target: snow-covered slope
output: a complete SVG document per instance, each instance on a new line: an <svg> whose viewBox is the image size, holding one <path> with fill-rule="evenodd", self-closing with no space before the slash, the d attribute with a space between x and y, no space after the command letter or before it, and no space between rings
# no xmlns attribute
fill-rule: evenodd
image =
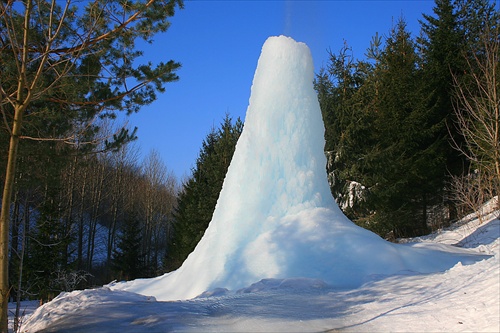
<svg viewBox="0 0 500 333"><path fill-rule="evenodd" d="M438 332L500 332L500 221L491 214L485 223L481 224L476 220L456 224L448 229L426 237L423 242L436 244L450 240L493 255L488 259L466 266L459 263L447 271L432 274L374 275L362 287L351 289L339 289L326 285L322 280L308 279L266 279L235 292L224 290L213 290L202 297L187 301L159 302L152 298L128 292L101 288L62 294L52 301L39 308L23 327L22 332L179 332L321 332L339 330L351 332Z"/></svg>

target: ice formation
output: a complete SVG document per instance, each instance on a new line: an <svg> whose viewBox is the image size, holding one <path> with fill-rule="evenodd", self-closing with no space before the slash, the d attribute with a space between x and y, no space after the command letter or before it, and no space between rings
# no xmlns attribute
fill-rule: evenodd
<svg viewBox="0 0 500 333"><path fill-rule="evenodd" d="M269 38L264 44L254 77L244 129L238 142L212 220L201 241L178 270L159 277L115 284L111 287L154 296L159 300L189 299L214 288L240 289L266 278L314 278L339 287L356 287L373 274L391 274L409 270L424 273L448 269L461 260L463 264L474 261L479 257L458 248L399 245L387 242L376 235L355 225L344 216L330 194L325 168L326 160L324 153L324 128L317 96L313 88L314 71L312 58L308 47L285 36Z"/></svg>

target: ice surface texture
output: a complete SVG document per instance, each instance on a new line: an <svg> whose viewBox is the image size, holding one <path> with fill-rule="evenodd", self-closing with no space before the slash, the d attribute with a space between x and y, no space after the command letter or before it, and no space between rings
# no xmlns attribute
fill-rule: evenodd
<svg viewBox="0 0 500 333"><path fill-rule="evenodd" d="M254 77L244 128L235 150L211 223L196 248L178 270L157 278L138 280L111 286L115 289L122 289L153 296L160 300L190 299L213 288L241 289L265 278L316 278L338 287L357 287L373 274L392 274L409 270L424 273L446 270L460 261L464 263L472 262L481 257L465 250L449 247L433 248L391 244L372 233L355 225L344 216L331 196L326 173L326 158L324 154L324 128L317 96L313 87L314 71L312 58L308 47L285 36L269 38L264 44Z"/></svg>

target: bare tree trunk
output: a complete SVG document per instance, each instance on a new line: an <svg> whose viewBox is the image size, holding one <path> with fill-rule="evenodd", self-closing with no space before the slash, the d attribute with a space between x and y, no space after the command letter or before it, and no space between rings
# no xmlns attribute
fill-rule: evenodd
<svg viewBox="0 0 500 333"><path fill-rule="evenodd" d="M9 235L10 211L15 175L18 148L22 125L22 121L24 110L22 106L15 109L14 124L10 140L9 147L5 182L3 190L2 203L0 218L0 293L2 298L1 303L1 307L0 332L7 332L8 328L8 298L9 292L8 271Z"/></svg>
<svg viewBox="0 0 500 333"><path fill-rule="evenodd" d="M83 239L84 229L85 199L85 195L87 183L87 167L84 167L84 174L81 178L82 181L80 193L80 204L78 224L78 234L77 257L77 264L78 270L83 269Z"/></svg>
<svg viewBox="0 0 500 333"><path fill-rule="evenodd" d="M118 217L119 202L122 201L119 194L121 189L123 185L123 180L124 174L123 165L120 163L113 168L114 177L113 178L113 182L111 185L111 223L108 230L107 247L107 262L110 263L112 259L112 256L116 237L116 233Z"/></svg>
<svg viewBox="0 0 500 333"><path fill-rule="evenodd" d="M65 237L71 237L74 222L74 218L73 214L75 202L75 178L78 159L76 155L73 160L70 162L69 169L70 170L66 169L63 175L64 179L63 184L65 191L60 191L63 195L61 202L65 201L66 203L64 214L63 214L65 222L64 225L64 229ZM70 245L68 241L64 246L64 250L63 257L67 264L69 260L69 247Z"/></svg>
<svg viewBox="0 0 500 333"><path fill-rule="evenodd" d="M101 203L104 179L104 164L96 163L94 178L95 184L92 192L91 215L89 219L89 226L87 246L87 265L89 272L92 268L92 265L95 246L95 240L97 228L99 217L99 212L102 202Z"/></svg>
<svg viewBox="0 0 500 333"><path fill-rule="evenodd" d="M19 139L20 139L23 121L23 116L27 106L31 101L33 90L26 89L27 85L26 79L27 75L28 57L29 48L25 47L20 51L21 57L17 86L16 101L14 105L14 115L10 138L4 185L2 197L2 204L0 216L0 293L2 298L0 301L1 306L0 311L0 332L8 333L8 308L9 286L8 278L9 246L9 234L10 212L18 154ZM22 44L26 46L29 45L30 20L33 4L31 0L27 0L23 28L23 39ZM40 78L39 72L30 84L33 88ZM39 63L42 67L46 62L48 55L44 55Z"/></svg>
<svg viewBox="0 0 500 333"><path fill-rule="evenodd" d="M18 332L20 327L20 319L21 313L20 313L22 294L22 290L23 286L22 285L23 273L24 257L26 245L26 229L27 229L26 225L29 224L29 208L27 208L27 201L26 199L24 209L24 215L22 227L22 237L21 252L19 255L19 274L17 286L16 301L16 309L14 319L14 332Z"/></svg>
<svg viewBox="0 0 500 333"><path fill-rule="evenodd" d="M10 260L12 264L13 254L19 252L19 227L21 218L20 217L20 208L19 195L19 191L17 190L14 195L13 203L12 201L11 205L13 205L13 210L11 216L11 229L12 227L11 236L11 247L10 245L11 253Z"/></svg>

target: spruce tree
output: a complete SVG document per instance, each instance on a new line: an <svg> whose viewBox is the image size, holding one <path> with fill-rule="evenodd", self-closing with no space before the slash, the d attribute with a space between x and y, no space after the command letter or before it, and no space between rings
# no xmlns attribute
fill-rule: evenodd
<svg viewBox="0 0 500 333"><path fill-rule="evenodd" d="M178 204L174 214L174 235L168 246L165 266L169 271L178 268L201 239L211 219L229 166L239 137L243 128L243 124L239 118L234 125L231 119L227 114L219 129L212 129L204 141L190 179L184 185L178 199Z"/></svg>
<svg viewBox="0 0 500 333"><path fill-rule="evenodd" d="M373 119L374 115L373 102L376 98L376 90L377 82L374 75L374 65L367 61L361 61L354 59L350 53L350 48L346 45L336 54L330 52L330 60L327 68L321 70L315 81L315 89L317 90L325 127L325 148L328 159L327 169L331 190L335 199L346 215L354 221L365 219L372 211L363 197L366 191L364 175L368 170L363 158L373 145ZM373 46L374 49L378 47L380 41L377 37Z"/></svg>
<svg viewBox="0 0 500 333"><path fill-rule="evenodd" d="M469 161L454 146L463 147L465 143L463 136L456 125L458 120L454 111L453 98L455 91L455 86L468 79L470 70L468 63L481 48L478 44L482 32L486 25L498 25L498 17L495 13L494 6L486 0L435 0L434 15L423 15L421 36L418 40L421 53L423 78L422 83L422 88L426 96L425 106L432 117L430 121L434 124L436 140L446 140L448 144L443 144L437 148L445 159L445 169L444 174L445 180L449 181L449 176L455 177L467 172L469 168ZM449 219L453 220L457 218L455 206L449 193L442 191L443 201L448 205Z"/></svg>
<svg viewBox="0 0 500 333"><path fill-rule="evenodd" d="M444 178L449 173L453 175L462 174L467 168L467 161L452 147L451 142L463 142L463 138L454 125L456 120L453 114L453 105L452 101L453 89L453 76L461 77L465 68L463 55L466 38L465 31L460 28L459 18L456 6L451 0L435 0L434 15L428 15L424 14L421 22L422 32L421 36L418 40L422 55L422 88L426 96L425 106L432 118L436 134L436 139L448 141L438 148L445 159ZM447 200L448 195L443 192L443 199L447 202L452 219L455 218L453 203Z"/></svg>
<svg viewBox="0 0 500 333"><path fill-rule="evenodd" d="M28 257L26 261L26 279L31 284L30 293L37 295L42 302L49 301L62 291L65 291L58 278L67 272L70 267L65 256L65 249L72 240L71 235L67 234L64 229L59 220L60 213L58 204L55 200L56 193L46 193L47 197L42 206L37 209L39 213L37 218L35 227L29 236L36 240L29 243L28 252Z"/></svg>
<svg viewBox="0 0 500 333"><path fill-rule="evenodd" d="M142 247L142 237L140 221L136 215L132 214L125 219L121 234L118 239L117 249L114 250L112 261L112 269L117 274L117 278L121 280L132 280L140 277L144 277L144 272L145 268L144 263L144 256L141 251Z"/></svg>
<svg viewBox="0 0 500 333"><path fill-rule="evenodd" d="M373 184L370 200L374 202L377 213L375 216L376 226L389 231L393 231L397 237L427 233L427 211L435 192L439 192L444 185L443 178L446 166L440 153L440 148L447 143L439 138L435 131L435 124L424 103L425 97L420 86L421 74L417 65L419 61L414 42L406 28L406 24L402 18L389 36L381 56L379 72L380 92L377 101L377 114L375 124L377 144L365 158L374 166L370 183Z"/></svg>

